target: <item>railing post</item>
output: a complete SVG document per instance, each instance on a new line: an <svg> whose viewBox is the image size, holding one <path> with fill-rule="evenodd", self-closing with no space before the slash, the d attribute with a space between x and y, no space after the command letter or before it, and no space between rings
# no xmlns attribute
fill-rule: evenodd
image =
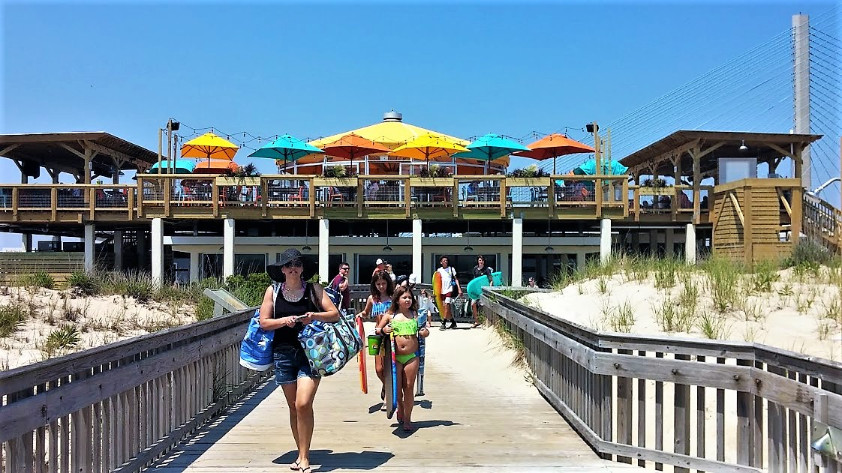
<svg viewBox="0 0 842 473"><path fill-rule="evenodd" d="M409 218L411 214L411 179L408 177L404 179L404 195L405 213L405 217ZM420 275L420 272L416 272L417 275Z"/></svg>
<svg viewBox="0 0 842 473"><path fill-rule="evenodd" d="M51 216L51 221L57 221L57 212L58 200L57 198L58 194L58 190L55 186L50 189Z"/></svg>
<svg viewBox="0 0 842 473"><path fill-rule="evenodd" d="M315 201L316 194L316 190L314 184L314 179L312 176L308 178L309 194L309 214L310 218L315 217L315 211L316 199Z"/></svg>
<svg viewBox="0 0 842 473"><path fill-rule="evenodd" d="M459 194L458 180L454 177L453 179L451 200L453 208L453 216L458 218L459 212L459 197L458 192Z"/></svg>
<svg viewBox="0 0 842 473"><path fill-rule="evenodd" d="M212 194L213 216L215 217L219 217L220 197L219 187L214 179L211 184L212 188Z"/></svg>
<svg viewBox="0 0 842 473"><path fill-rule="evenodd" d="M500 213L501 217L505 217L507 209L507 195L506 179L504 178L500 180L500 207L501 205Z"/></svg>
<svg viewBox="0 0 842 473"><path fill-rule="evenodd" d="M595 184L596 184L595 188L596 196L595 194L596 213L596 217L599 218L602 216L603 195L604 191L603 186L603 181L601 178L597 178Z"/></svg>
<svg viewBox="0 0 842 473"><path fill-rule="evenodd" d="M547 194L548 206L548 213L549 217L554 217L556 209L555 208L555 194L556 190L555 181L551 176Z"/></svg>
<svg viewBox="0 0 842 473"><path fill-rule="evenodd" d="M137 214L138 218L143 218L143 199L144 183L144 179L138 176L137 183Z"/></svg>
<svg viewBox="0 0 842 473"><path fill-rule="evenodd" d="M92 221L95 220L96 202L96 188L91 187L87 189L88 198L89 212L89 217Z"/></svg>
<svg viewBox="0 0 842 473"><path fill-rule="evenodd" d="M799 186L792 187L792 199L791 208L792 212L791 219L791 241L793 245L793 250L800 240L800 236L802 229L803 210L804 206L803 195L803 188Z"/></svg>
<svg viewBox="0 0 842 473"><path fill-rule="evenodd" d="M164 215L169 218L171 210L171 196L173 188L172 183L174 182L169 179L165 180L166 184L161 186L161 187L164 192L163 199L164 197Z"/></svg>
<svg viewBox="0 0 842 473"><path fill-rule="evenodd" d="M19 187L12 187L12 208L13 220L17 220L18 218L19 200L20 196Z"/></svg>

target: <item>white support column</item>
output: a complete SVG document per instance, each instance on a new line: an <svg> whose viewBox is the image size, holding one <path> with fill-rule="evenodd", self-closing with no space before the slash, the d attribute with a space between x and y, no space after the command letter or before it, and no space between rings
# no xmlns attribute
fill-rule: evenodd
<svg viewBox="0 0 842 473"><path fill-rule="evenodd" d="M223 222L223 231L224 235L223 250L223 277L225 278L234 275L235 265L235 246L234 242L235 238L235 220L227 217Z"/></svg>
<svg viewBox="0 0 842 473"><path fill-rule="evenodd" d="M96 242L95 237L95 227L91 224L86 224L84 227L84 268L86 272L91 272L95 269L94 265L95 247Z"/></svg>
<svg viewBox="0 0 842 473"><path fill-rule="evenodd" d="M600 263L604 265L608 263L611 257L611 247L612 243L611 230L611 219L602 219L600 226Z"/></svg>
<svg viewBox="0 0 842 473"><path fill-rule="evenodd" d="M518 287L522 287L523 283L522 278L522 263L523 255L522 251L523 239L523 222L522 218L514 218L512 222L512 265L511 286Z"/></svg>
<svg viewBox="0 0 842 473"><path fill-rule="evenodd" d="M153 218L151 230L151 271L153 280L157 285L162 285L164 280L164 260L163 239L164 227L162 218Z"/></svg>
<svg viewBox="0 0 842 473"><path fill-rule="evenodd" d="M694 224L687 224L685 238L685 259L688 264L696 264L696 230Z"/></svg>
<svg viewBox="0 0 842 473"><path fill-rule="evenodd" d="M808 15L797 14L792 16L793 38L793 74L794 96L794 133L805 134L811 133L810 107L810 32ZM801 169L802 186L808 190L812 189L811 177L812 173L811 157L809 147L806 147L801 155L802 162Z"/></svg>
<svg viewBox="0 0 842 473"><path fill-rule="evenodd" d="M113 242L114 264L114 271L122 271L123 263L123 231L113 231Z"/></svg>
<svg viewBox="0 0 842 473"><path fill-rule="evenodd" d="M412 234L412 272L416 275L418 284L426 281L426 279L422 273L422 219L413 219Z"/></svg>
<svg viewBox="0 0 842 473"><path fill-rule="evenodd" d="M329 249L330 223L329 219L323 219L318 220L319 239L318 260L319 266L318 273L322 281L331 281L331 276L329 264Z"/></svg>
<svg viewBox="0 0 842 473"><path fill-rule="evenodd" d="M194 251L190 253L190 258L189 279L191 283L199 281L200 277L200 254Z"/></svg>

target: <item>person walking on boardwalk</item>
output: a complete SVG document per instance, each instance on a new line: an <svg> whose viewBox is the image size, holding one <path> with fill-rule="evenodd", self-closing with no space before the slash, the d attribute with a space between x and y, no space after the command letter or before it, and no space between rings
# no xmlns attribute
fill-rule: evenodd
<svg viewBox="0 0 842 473"><path fill-rule="evenodd" d="M453 294L456 293L456 298L462 294L461 287L457 278L454 268L449 266L449 260L447 256L441 256L440 261L441 267L436 270L441 275L441 294L439 295L441 304L443 310L441 315L442 321L440 329L444 330L448 328L448 322L450 323L449 328L456 329L456 323L452 316L450 303L454 300Z"/></svg>
<svg viewBox="0 0 842 473"><path fill-rule="evenodd" d="M376 273L381 271L385 271L386 268L386 264L382 258L378 258L375 262L376 266L373 271L372 275L373 277Z"/></svg>
<svg viewBox="0 0 842 473"><path fill-rule="evenodd" d="M339 312L320 285L308 283L302 278L303 265L301 253L295 249L287 249L282 253L278 262L267 267L267 272L274 281L280 285L276 298L274 285L267 288L260 309L259 321L262 329L275 331L272 344L276 385L281 386L288 405L290 426L298 451L297 459L290 465L290 469L307 473L311 471L309 455L314 426L313 402L321 378L311 371L308 361L298 339L298 335L305 325L315 320L334 322L339 319Z"/></svg>
<svg viewBox="0 0 842 473"><path fill-rule="evenodd" d="M477 262L472 271L474 279L485 275L488 279L489 285L493 285L492 269L485 265L484 256L480 255L477 258ZM478 299L471 298L471 308L474 322L472 326L474 328L479 327L478 310L477 308L478 304Z"/></svg>
<svg viewBox="0 0 842 473"><path fill-rule="evenodd" d="M374 318L376 325L381 319L383 314L388 310L392 303L392 298L395 289L394 284L390 276L384 271L379 271L373 275L370 290L370 295L367 300L365 308L359 315L364 318ZM385 399L384 370L384 357L382 351L375 356L375 369L377 376L381 382L382 387L381 392L381 399Z"/></svg>
<svg viewBox="0 0 842 473"><path fill-rule="evenodd" d="M429 329L425 326L419 328L417 318L418 307L416 298L408 287L400 286L395 291L390 309L382 316L375 329L375 334L381 334L388 335L394 332L395 336L395 357L401 383L398 389L398 396L397 419L405 432L410 432L412 428L411 416L414 403L415 382L419 366L419 361L417 354L419 347L419 341L418 336L425 337L429 336Z"/></svg>
<svg viewBox="0 0 842 473"><path fill-rule="evenodd" d="M349 277L350 267L349 263L342 261L339 266L338 273L330 283L330 287L340 293L342 297L340 305L341 305L340 310L347 311L350 307L350 288Z"/></svg>

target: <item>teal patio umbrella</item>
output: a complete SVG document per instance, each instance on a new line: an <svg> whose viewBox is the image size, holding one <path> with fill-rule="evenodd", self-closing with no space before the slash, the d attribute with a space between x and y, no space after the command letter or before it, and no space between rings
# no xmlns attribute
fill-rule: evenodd
<svg viewBox="0 0 842 473"><path fill-rule="evenodd" d="M191 160L183 159L175 159L173 163L173 174L191 174L195 167L195 163ZM163 160L159 163L155 163L150 169L149 173L157 173L160 166L161 173L168 174L171 167L168 160Z"/></svg>
<svg viewBox="0 0 842 473"><path fill-rule="evenodd" d="M462 158L483 160L486 161L486 173L488 169L488 163L493 160L510 154L515 152L530 151L529 148L515 141L497 134L486 134L466 146L470 151L453 154L453 158Z"/></svg>
<svg viewBox="0 0 842 473"><path fill-rule="evenodd" d="M261 147L249 155L249 157L255 157L268 158L278 160L284 159L284 168L288 162L293 162L307 155L318 153L324 153L324 151L290 135L286 134L278 137L277 139Z"/></svg>
<svg viewBox="0 0 842 473"><path fill-rule="evenodd" d="M599 174L608 175L624 175L628 170L628 168L617 161L614 160L608 161L603 160L601 164L602 170ZM574 174L587 175L593 175L598 174L595 159L590 159L573 169Z"/></svg>

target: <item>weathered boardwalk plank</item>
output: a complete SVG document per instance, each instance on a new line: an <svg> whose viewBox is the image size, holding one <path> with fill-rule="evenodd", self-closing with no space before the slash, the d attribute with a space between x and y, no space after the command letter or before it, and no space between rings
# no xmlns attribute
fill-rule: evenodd
<svg viewBox="0 0 842 473"><path fill-rule="evenodd" d="M416 431L406 435L380 411L379 383L371 368L368 377L370 392L364 396L359 389L357 363L353 362L336 376L323 380L316 399L316 423L311 460L316 470L337 472L367 470L404 472L441 471L549 471L604 472L633 469L599 459L530 384L524 371L511 366L512 352L504 349L490 327L482 330L434 331L428 340L425 396L417 399L413 414ZM272 381L186 444L180 446L148 471L159 473L192 472L264 472L289 471L287 466L296 456L288 424L288 414L281 390Z"/></svg>

